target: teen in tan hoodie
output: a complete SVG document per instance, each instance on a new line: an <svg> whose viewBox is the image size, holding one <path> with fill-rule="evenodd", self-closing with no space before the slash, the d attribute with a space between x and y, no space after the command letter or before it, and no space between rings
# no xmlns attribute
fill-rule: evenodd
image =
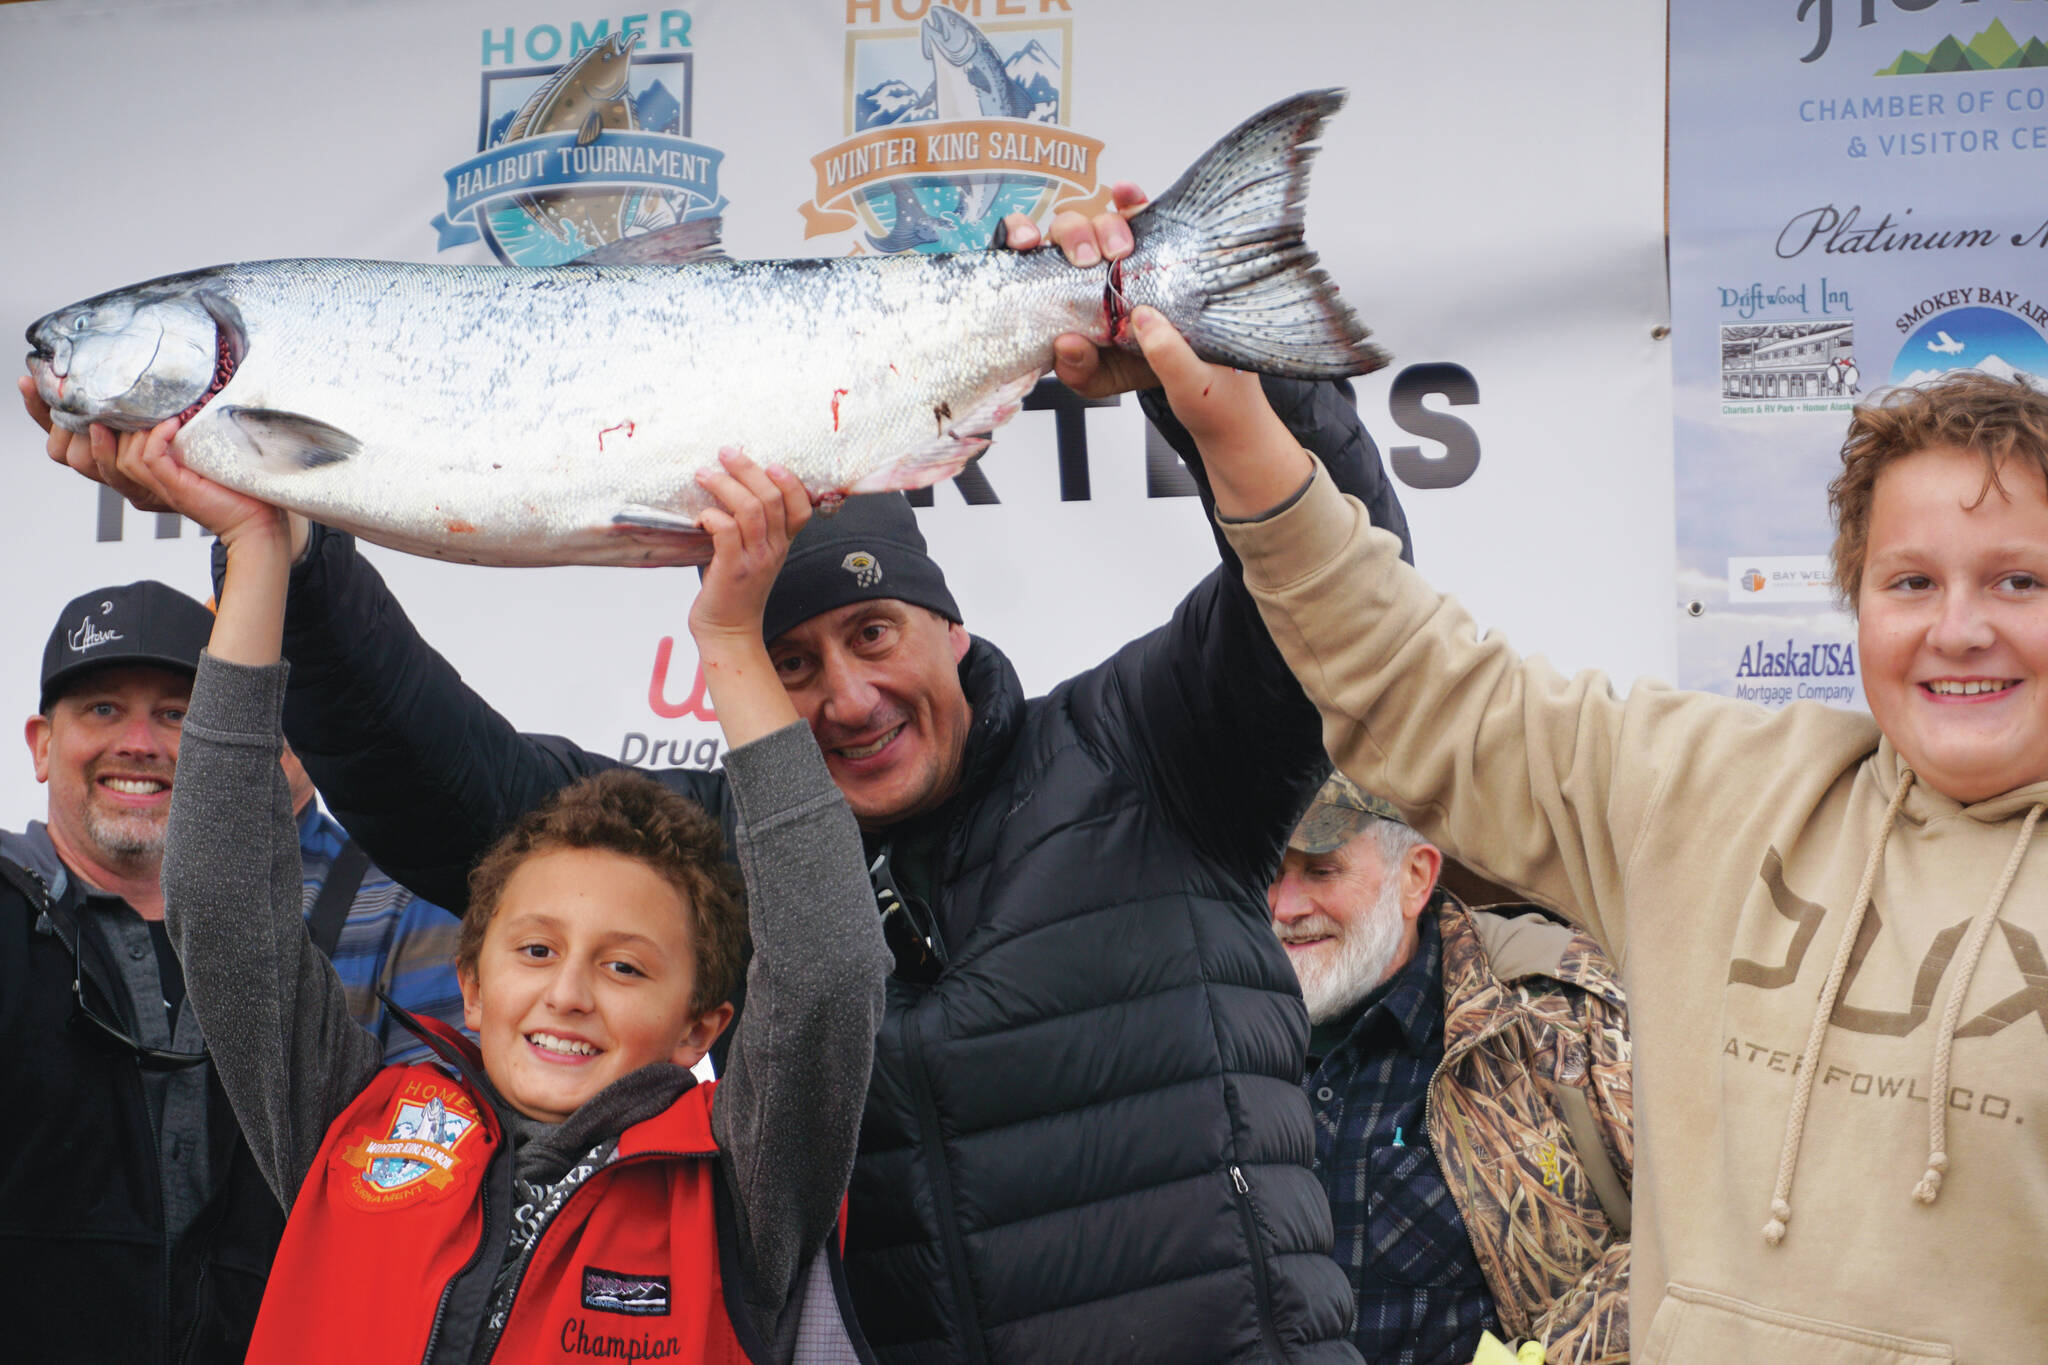
<svg viewBox="0 0 2048 1365"><path fill-rule="evenodd" d="M1837 576L1855 607L1871 717L1803 703L1779 712L1641 681L1621 700L1599 674L1567 678L1478 630L1458 604L1433 591L1274 420L1254 377L1202 364L1158 314L1141 308L1132 322L1147 361L1205 455L1222 519L1276 640L1324 714L1326 743L1343 772L1393 801L1426 836L1488 876L1588 924L1622 966L1633 1008L1638 1108L1632 1334L1643 1362L2035 1361L2048 1350L2048 851L2027 854L2048 788L2048 397L1991 380L1953 385L1868 439L1847 490ZM1061 219L1051 234L1072 252L1080 236L1121 247L1115 224ZM1087 381L1070 339L1062 339L1062 378Z"/></svg>

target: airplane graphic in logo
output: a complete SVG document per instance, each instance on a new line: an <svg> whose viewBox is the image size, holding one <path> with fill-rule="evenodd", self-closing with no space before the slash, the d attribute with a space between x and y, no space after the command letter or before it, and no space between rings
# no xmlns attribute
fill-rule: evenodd
<svg viewBox="0 0 2048 1365"><path fill-rule="evenodd" d="M1952 339L1946 331L1937 331L1938 340L1925 343L1928 351L1948 355L1960 354L1965 348L1965 343Z"/></svg>

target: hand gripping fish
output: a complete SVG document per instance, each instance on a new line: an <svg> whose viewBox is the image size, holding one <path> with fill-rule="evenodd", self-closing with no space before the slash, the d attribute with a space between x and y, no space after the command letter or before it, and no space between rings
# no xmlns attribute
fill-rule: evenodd
<svg viewBox="0 0 2048 1365"><path fill-rule="evenodd" d="M1310 143L1344 99L1338 90L1287 99L1240 125L1131 221L1135 251L1117 264L1076 270L1054 249L832 259L516 268L287 259L198 270L114 291L51 314L30 326L28 368L60 426L142 429L179 417L173 448L188 467L220 483L395 549L461 562L500 565L704 563L711 545L694 520L710 501L692 477L726 445L790 468L816 497L927 486L958 472L1052 366L1054 338L1069 331L1135 348L1127 316L1139 304L1157 307L1208 361L1302 379L1355 376L1385 362L1302 240Z"/></svg>

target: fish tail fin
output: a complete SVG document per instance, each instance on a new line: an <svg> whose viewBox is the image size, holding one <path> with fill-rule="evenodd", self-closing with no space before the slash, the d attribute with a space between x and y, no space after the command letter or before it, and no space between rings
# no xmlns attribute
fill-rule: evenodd
<svg viewBox="0 0 2048 1365"><path fill-rule="evenodd" d="M1309 145L1346 99L1344 90L1306 92L1267 108L1222 138L1131 223L1139 257L1145 253L1148 236L1194 239L1191 265L1200 280L1200 301L1187 317L1167 310L1196 352L1209 361L1292 378L1323 379L1360 375L1388 363L1387 353L1365 341L1368 332L1305 243L1303 227L1309 168L1318 148Z"/></svg>

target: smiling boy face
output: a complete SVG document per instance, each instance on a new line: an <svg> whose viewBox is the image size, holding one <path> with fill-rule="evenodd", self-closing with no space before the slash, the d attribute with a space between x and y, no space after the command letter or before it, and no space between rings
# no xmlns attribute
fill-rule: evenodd
<svg viewBox="0 0 2048 1365"><path fill-rule="evenodd" d="M473 965L460 969L466 1023L478 1036L487 1074L506 1100L525 1117L559 1123L607 1085L652 1062L695 1065L731 1018L732 1006L722 1003L702 1012L693 1008L697 974L689 908L681 891L644 861L603 849L552 848L524 857L503 886Z"/></svg>
<svg viewBox="0 0 2048 1365"><path fill-rule="evenodd" d="M1898 460L1878 476L1871 505L1867 557L1857 597L1859 636L1867 697L1873 716L1909 766L1938 791L1962 803L1978 802L2048 776L2048 486L2031 463L2004 461L1998 486L1987 487L1985 461L1975 452L1950 447L1924 450Z"/></svg>

